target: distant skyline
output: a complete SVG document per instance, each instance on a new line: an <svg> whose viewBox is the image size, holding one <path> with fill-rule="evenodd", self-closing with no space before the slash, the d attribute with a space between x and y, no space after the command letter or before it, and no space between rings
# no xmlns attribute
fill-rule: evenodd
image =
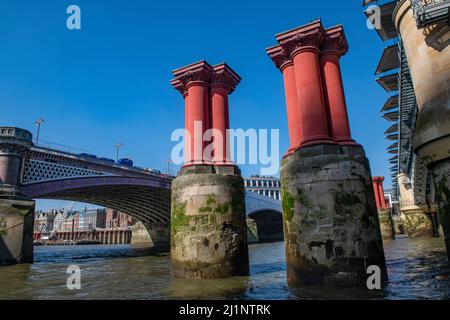
<svg viewBox="0 0 450 320"><path fill-rule="evenodd" d="M0 100L2 104L2 125L19 126L36 134L35 120L44 118L39 140L72 147L74 152L89 152L101 157L116 158L116 143L124 143L119 155L133 159L136 165L164 171L174 143L170 141L171 131L184 126L184 105L182 97L169 83L173 69L204 59L213 64L225 61L244 79L230 98L230 123L232 128L280 129L280 158L288 147L288 134L282 76L265 53L265 48L275 44L275 34L321 17L324 27L343 24L350 48L348 53L341 61L343 77L353 138L364 146L370 162L373 176L386 176L385 188L391 187L388 157L385 149L391 143L384 139L384 131L390 126L380 115L380 110L389 95L375 82L374 72L384 47L391 43L383 43L374 31L367 28L361 1L342 2L333 0L316 2L295 1L271 2L231 0L219 3L211 1L168 1L164 2L111 0L107 2L98 0L47 1L28 0L24 1L3 1L0 5L0 36L3 40L0 55ZM71 3L81 7L82 30L68 30L66 26L66 9ZM44 209L65 204L60 201L38 201L38 208ZM244 177L260 172L257 166L245 165L241 167ZM178 168L173 166L171 171L176 172Z"/></svg>

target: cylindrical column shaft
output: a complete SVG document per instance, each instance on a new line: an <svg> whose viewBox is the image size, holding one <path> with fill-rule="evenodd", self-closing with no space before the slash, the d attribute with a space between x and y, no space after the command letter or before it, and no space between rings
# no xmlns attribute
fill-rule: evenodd
<svg viewBox="0 0 450 320"><path fill-rule="evenodd" d="M206 116L205 112L208 106L204 104L208 103L206 97L208 94L208 88L206 83L198 81L188 84L188 118L189 122L187 128L190 135L190 149L191 153L190 162L186 162L186 164L190 164L195 163L199 164L203 162L203 135L205 128L205 122Z"/></svg>
<svg viewBox="0 0 450 320"><path fill-rule="evenodd" d="M378 181L378 190L380 202L380 207L384 209L386 209L387 208L386 203L383 186L383 178L380 178Z"/></svg>
<svg viewBox="0 0 450 320"><path fill-rule="evenodd" d="M301 122L303 129L303 138L302 145L307 145L319 143L332 143L328 126L328 118L323 93L319 62L319 50L314 47L304 47L295 54L293 58L298 99L300 112Z"/></svg>
<svg viewBox="0 0 450 320"><path fill-rule="evenodd" d="M376 203L377 208L381 208L381 204L379 195L378 180L376 179L374 179L372 180L374 192Z"/></svg>
<svg viewBox="0 0 450 320"><path fill-rule="evenodd" d="M190 115L189 108L189 96L187 90L183 95L185 103L185 131L188 131L189 129L190 120L189 115ZM184 151L185 163L191 163L193 159L191 151L191 140L190 138L189 140L187 136L185 138Z"/></svg>
<svg viewBox="0 0 450 320"><path fill-rule="evenodd" d="M296 82L295 69L293 63L289 63L291 64L286 65L282 70L285 91L286 109L287 113L288 123L290 142L290 147L288 153L298 148L303 140L303 134L301 122L301 118L298 100L297 95L297 89Z"/></svg>
<svg viewBox="0 0 450 320"><path fill-rule="evenodd" d="M212 114L211 121L212 119L211 128L216 130L219 135L214 137L214 163L221 164L228 163L229 161L228 138L227 131L229 128L228 105L228 95L229 89L223 86L213 86L211 89L211 108Z"/></svg>
<svg viewBox="0 0 450 320"><path fill-rule="evenodd" d="M330 50L326 50L321 53L320 58L321 68L323 80L325 96L329 110L331 123L330 127L333 139L340 143L350 143L354 144L351 135L346 104L339 61L340 57L339 51Z"/></svg>

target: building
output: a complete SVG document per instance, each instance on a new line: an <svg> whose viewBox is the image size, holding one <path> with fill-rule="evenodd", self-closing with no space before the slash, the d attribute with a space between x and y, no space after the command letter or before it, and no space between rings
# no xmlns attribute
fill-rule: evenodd
<svg viewBox="0 0 450 320"><path fill-rule="evenodd" d="M244 186L247 191L256 192L260 194L277 200L281 200L280 186L280 182L279 178L254 175L250 177L245 179L244 180Z"/></svg>
<svg viewBox="0 0 450 320"><path fill-rule="evenodd" d="M111 209L106 209L105 216L105 227L103 227L107 229L118 228L124 228L131 227L131 225L135 222L133 218L130 216L124 213Z"/></svg>

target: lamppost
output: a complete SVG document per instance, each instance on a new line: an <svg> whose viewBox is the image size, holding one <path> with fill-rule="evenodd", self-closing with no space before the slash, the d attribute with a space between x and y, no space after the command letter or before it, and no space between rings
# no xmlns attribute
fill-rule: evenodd
<svg viewBox="0 0 450 320"><path fill-rule="evenodd" d="M116 162L118 162L119 158L119 153L120 149L124 146L123 145L122 143L117 143L116 145L115 143L116 153Z"/></svg>
<svg viewBox="0 0 450 320"><path fill-rule="evenodd" d="M45 123L45 120L41 118L40 118L36 121L35 125L36 124L38 128L37 129L36 142L36 146L38 146L39 137L41 124Z"/></svg>

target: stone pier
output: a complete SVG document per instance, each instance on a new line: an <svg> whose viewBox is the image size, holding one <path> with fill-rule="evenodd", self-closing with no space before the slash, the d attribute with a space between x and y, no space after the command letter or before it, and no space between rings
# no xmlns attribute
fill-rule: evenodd
<svg viewBox="0 0 450 320"><path fill-rule="evenodd" d="M448 256L450 262L450 208L449 204L450 194L450 62L449 29L446 22L435 23L423 29L418 29L411 5L411 1L400 0L393 14L396 27L401 36L409 66L419 109L415 131L413 135L413 144L415 153L425 161L432 173L436 196L439 206L439 219L443 230Z"/></svg>
<svg viewBox="0 0 450 320"><path fill-rule="evenodd" d="M320 20L275 36L279 45L267 49L268 54L283 74L288 66L293 66L291 80L295 79L295 91L288 87L285 81L287 108L296 108L296 112L288 111L288 122L291 134L291 145L282 162L281 173L283 217L288 283L293 286L306 284L359 285L365 286L367 277L366 268L371 265L376 265L380 268L383 280L387 280L387 275L380 226L369 164L362 147L351 138L339 60L348 50L343 28L339 26L324 30ZM300 125L291 127L298 122L289 117L299 114ZM301 141L292 141L292 137L301 137ZM294 98L288 96L297 94L297 105ZM292 130L302 130L295 135Z"/></svg>
<svg viewBox="0 0 450 320"><path fill-rule="evenodd" d="M373 177L372 179L378 213L380 224L381 233L384 240L389 240L395 239L395 228L391 208L389 208L386 202L384 190L383 185L384 177Z"/></svg>
<svg viewBox="0 0 450 320"><path fill-rule="evenodd" d="M248 275L248 256L244 182L238 167L231 163L228 156L228 136L226 131L229 127L228 108L228 94L232 92L240 81L240 77L224 63L213 67L203 61L174 71L175 78L172 82L173 86L184 95L186 107L186 128L190 138L186 143L185 164L172 184L171 225L171 251L172 275L179 277L202 279ZM212 139L213 151L211 155L204 155L206 145L202 140L202 136L208 129L216 129ZM196 126L202 128L199 133L193 131Z"/></svg>
<svg viewBox="0 0 450 320"><path fill-rule="evenodd" d="M35 205L34 201L23 196L20 191L21 175L24 158L32 145L32 137L31 133L25 130L13 127L0 127L0 266L21 263L33 263L33 241L34 211Z"/></svg>

